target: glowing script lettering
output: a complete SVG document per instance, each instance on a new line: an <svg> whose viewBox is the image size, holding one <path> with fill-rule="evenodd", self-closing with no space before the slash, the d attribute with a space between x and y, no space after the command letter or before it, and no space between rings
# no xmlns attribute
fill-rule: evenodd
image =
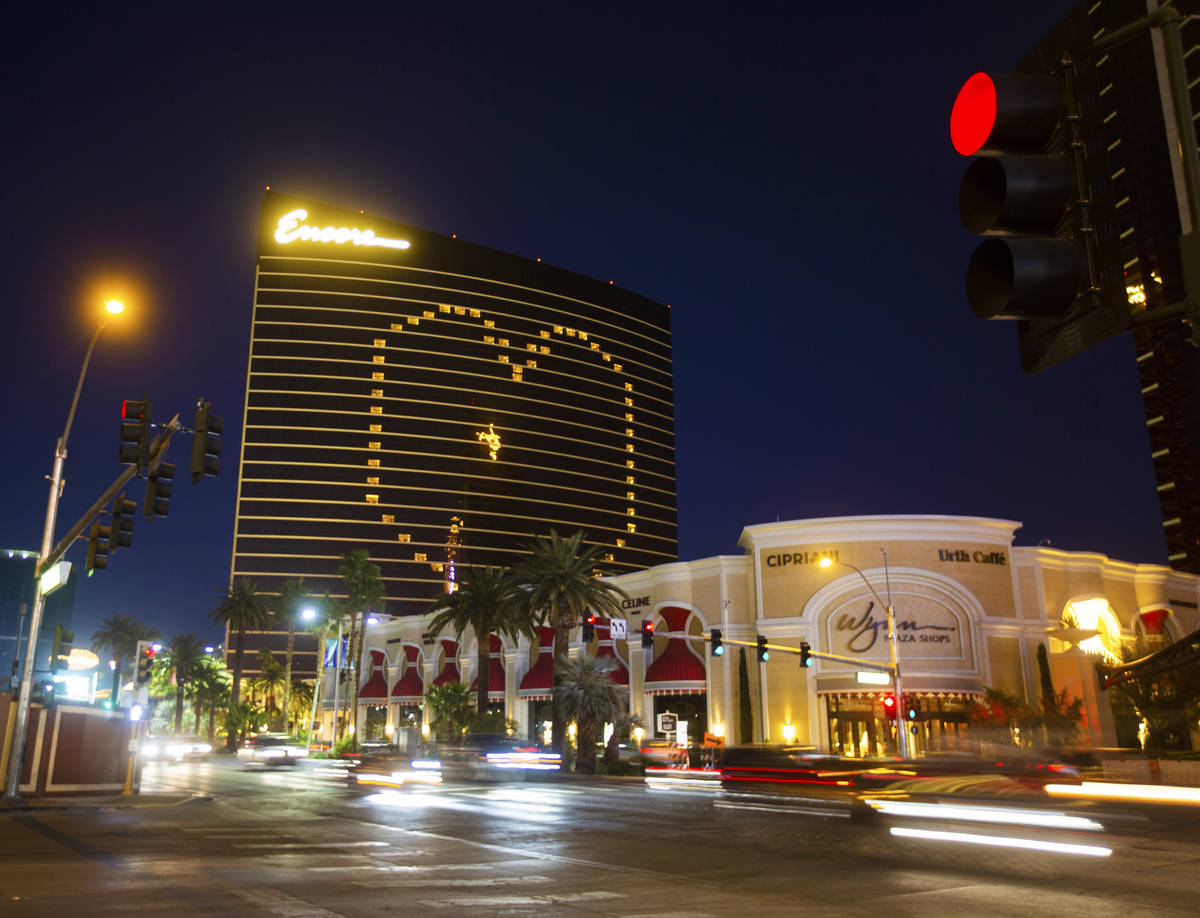
<svg viewBox="0 0 1200 918"><path fill-rule="evenodd" d="M302 223L309 213L303 209L297 209L283 215L279 220L274 237L279 244L285 244L298 240L302 241L331 242L340 245L350 241L355 245L385 247L397 249L408 249L410 245L409 241L376 236L373 230L331 226L319 227Z"/></svg>
<svg viewBox="0 0 1200 918"><path fill-rule="evenodd" d="M501 446L501 438L494 430L494 425L490 422L489 427L487 432L480 431L476 433L479 442L486 444L489 454L491 460L496 460Z"/></svg>

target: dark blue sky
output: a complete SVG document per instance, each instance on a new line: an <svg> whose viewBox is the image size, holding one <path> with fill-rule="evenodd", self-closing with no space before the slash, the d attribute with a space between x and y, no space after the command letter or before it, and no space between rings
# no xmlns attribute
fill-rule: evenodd
<svg viewBox="0 0 1200 918"><path fill-rule="evenodd" d="M339 5L196 14L186 19L141 10L55 15L8 32L3 65L6 333L3 340L6 505L0 547L37 548L52 457L91 328L87 290L103 276L135 278L129 321L112 324L97 349L71 436L60 534L116 475L120 400L150 393L161 421L207 397L228 425L221 477L194 486L181 474L168 519L137 523L133 547L78 589L75 621L82 640L102 618L119 611L171 632L217 636L207 616L228 579L259 203L264 185L533 257L619 284L673 306L681 559L734 553L744 524L846 514L937 513L995 516L1024 522L1017 542L1098 551L1129 561L1166 561L1131 342L1127 335L1033 379L1020 375L1013 328L974 319L963 298L963 272L975 241L957 224L956 193L965 164L949 147L947 117L959 84L976 69L1007 70L1070 8L1067 2L982 0L971 4L857 4L829 13L781 3L750 14L703 3L656 11L603 5L586 14L553 6L432 13L398 4L370 15ZM170 454L183 472L191 441L178 438ZM68 556L82 567L82 542Z"/></svg>

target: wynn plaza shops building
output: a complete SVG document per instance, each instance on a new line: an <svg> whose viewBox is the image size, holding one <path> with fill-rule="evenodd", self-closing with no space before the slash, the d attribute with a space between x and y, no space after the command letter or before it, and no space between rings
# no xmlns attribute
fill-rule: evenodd
<svg viewBox="0 0 1200 918"><path fill-rule="evenodd" d="M1036 648L1046 645L1054 686L1084 700L1086 742L1096 747L1118 745L1109 696L1099 691L1093 663L1138 639L1159 647L1200 627L1200 577L1160 566L1125 563L1097 554L1012 545L1020 523L984 518L921 515L813 519L748 526L739 541L746 553L657 566L612 578L627 592L628 641L614 638L603 623L590 647L576 642L571 652L615 657L614 678L650 731L661 713L677 713L694 742L706 732L737 742L742 735L739 644L764 635L771 644L797 648L804 641L813 649L863 663L816 659L804 670L793 653L774 651L760 664L753 646L746 649L750 721L747 732L755 742L797 742L852 756L895 751L894 722L883 707L891 686L865 682L890 660L883 602L890 595L899 634L899 658L905 701L916 699L921 711L913 743L916 753L970 744L967 711L992 686L1036 704L1042 695ZM449 678L473 679L475 636L446 634L422 640L422 619L384 623L367 631L366 696L360 702L359 722L368 734L420 723L419 688ZM492 636L489 696L532 738L544 731L551 677L549 635L541 641L509 645ZM724 655L713 659L703 638L719 627L727 643ZM656 625L654 649L640 647L640 622L648 616Z"/></svg>
<svg viewBox="0 0 1200 918"><path fill-rule="evenodd" d="M589 544L599 544L608 571L630 572L677 560L672 358L668 307L602 281L420 229L269 192L262 204L231 577L253 579L269 597L288 579L302 578L311 594L345 594L337 571L342 554L365 547L382 574L386 595L381 613L402 617L422 614L439 592L451 591L466 566L512 564L535 536L584 530ZM302 675L316 673L311 638L295 664ZM286 636L262 634L248 643L282 651Z"/></svg>

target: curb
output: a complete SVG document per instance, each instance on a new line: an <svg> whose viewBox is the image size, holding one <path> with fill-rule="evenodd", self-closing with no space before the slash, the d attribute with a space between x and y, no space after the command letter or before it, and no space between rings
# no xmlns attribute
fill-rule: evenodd
<svg viewBox="0 0 1200 918"><path fill-rule="evenodd" d="M99 798L56 798L52 797L26 798L12 803L0 800L0 813L41 811L48 812L96 812L120 809L177 806L193 803L209 803L214 800L214 796L202 794L182 795L146 795L133 794L126 796Z"/></svg>

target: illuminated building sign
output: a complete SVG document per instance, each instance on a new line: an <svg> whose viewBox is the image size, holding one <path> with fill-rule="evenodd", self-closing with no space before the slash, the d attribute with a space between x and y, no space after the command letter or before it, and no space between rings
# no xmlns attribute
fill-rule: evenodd
<svg viewBox="0 0 1200 918"><path fill-rule="evenodd" d="M274 236L277 243L286 244L295 241L330 242L341 245L350 241L355 245L408 249L410 245L409 241L376 236L373 230L330 226L320 227L300 222L308 217L308 212L301 208L289 212L280 217Z"/></svg>
<svg viewBox="0 0 1200 918"><path fill-rule="evenodd" d="M498 453L501 446L501 438L494 430L493 424L489 423L489 427L487 432L479 431L477 434L478 441L486 444L489 454L490 459L495 460L498 458Z"/></svg>

